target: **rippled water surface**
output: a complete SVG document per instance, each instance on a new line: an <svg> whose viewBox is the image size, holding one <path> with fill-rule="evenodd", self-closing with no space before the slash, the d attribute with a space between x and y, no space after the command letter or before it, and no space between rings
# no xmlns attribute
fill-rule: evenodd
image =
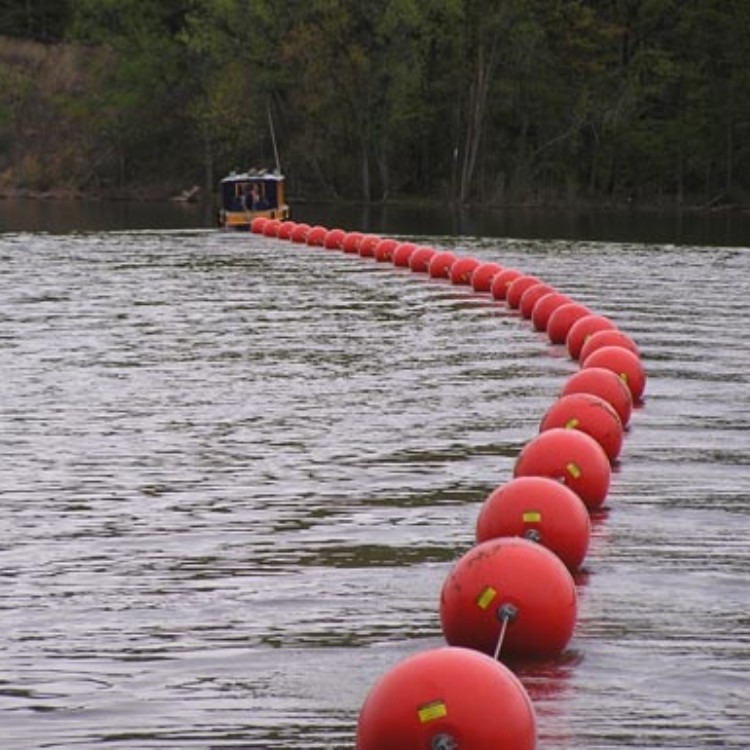
<svg viewBox="0 0 750 750"><path fill-rule="evenodd" d="M513 462L576 365L500 302L386 264L245 234L187 231L0 235L0 719L3 748L353 748L357 713L373 682L403 657L443 644L438 617L439 591L452 562L471 545L479 505L493 488L510 478ZM579 589L581 614L569 650L555 662L519 668L537 712L540 750L750 747L750 352L746 330L750 307L749 249L461 238L460 251L534 273L614 320L639 342L649 376L646 405L635 413L603 516L598 519ZM456 245L452 237L419 238L441 248Z"/></svg>

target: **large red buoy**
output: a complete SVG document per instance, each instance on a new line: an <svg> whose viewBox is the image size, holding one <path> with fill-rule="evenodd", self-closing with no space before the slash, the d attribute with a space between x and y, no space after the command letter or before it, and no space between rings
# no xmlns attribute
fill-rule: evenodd
<svg viewBox="0 0 750 750"><path fill-rule="evenodd" d="M521 296L518 308L521 315L524 319L530 319L535 305L538 300L545 295L554 291L553 287L543 282L539 282L526 289Z"/></svg>
<svg viewBox="0 0 750 750"><path fill-rule="evenodd" d="M560 292L553 291L542 296L535 304L532 310L531 318L534 329L538 331L545 331L551 314L559 307L572 301L568 296Z"/></svg>
<svg viewBox="0 0 750 750"><path fill-rule="evenodd" d="M562 389L560 395L562 397L572 394L579 393L593 394L600 397L609 403L617 413L624 428L628 426L632 411L632 397L629 389L617 374L607 369L596 367L590 367L581 370L570 377Z"/></svg>
<svg viewBox="0 0 750 750"><path fill-rule="evenodd" d="M549 339L552 344L564 344L568 333L573 324L581 318L592 313L586 306L580 303L571 302L561 305L553 310L547 321L546 331Z"/></svg>
<svg viewBox="0 0 750 750"><path fill-rule="evenodd" d="M377 262L391 262L394 250L399 244L395 239L389 238L381 240L375 247L373 254L373 256Z"/></svg>
<svg viewBox="0 0 750 750"><path fill-rule="evenodd" d="M510 669L488 656L469 649L446 647L418 653L403 660L379 679L369 692L360 711L357 727L356 750L497 750L501 747L516 750L533 750L536 746L536 721L533 706L524 687Z"/></svg>
<svg viewBox="0 0 750 750"><path fill-rule="evenodd" d="M261 216L257 216L251 220L250 229L252 233L259 234L263 234L264 225L268 221L268 217Z"/></svg>
<svg viewBox="0 0 750 750"><path fill-rule="evenodd" d="M513 280L507 288L505 300L508 307L512 309L517 309L519 308L522 295L531 287L542 282L537 276L531 275L522 275Z"/></svg>
<svg viewBox="0 0 750 750"><path fill-rule="evenodd" d="M440 251L431 259L429 269L430 278L449 278L451 267L458 257L452 251Z"/></svg>
<svg viewBox="0 0 750 750"><path fill-rule="evenodd" d="M504 268L501 272L494 276L490 289L492 297L497 300L505 300L507 295L508 288L514 280L524 275L520 270L513 268Z"/></svg>
<svg viewBox="0 0 750 750"><path fill-rule="evenodd" d="M357 254L359 250L359 245L365 236L363 233L354 231L355 232L348 232L342 240L342 249L345 253L352 254Z"/></svg>
<svg viewBox="0 0 750 750"><path fill-rule="evenodd" d="M263 232L264 236L269 237L277 237L279 229L281 225L281 221L277 219L268 219L263 226Z"/></svg>
<svg viewBox="0 0 750 750"><path fill-rule="evenodd" d="M391 258L393 265L399 267L409 267L409 260L412 254L416 251L417 247L414 243L408 242L404 242L397 245L397 246L393 251Z"/></svg>
<svg viewBox="0 0 750 750"><path fill-rule="evenodd" d="M486 499L480 509L476 526L476 539L478 543L494 538L508 536L520 536L541 544L556 554L570 571L575 571L579 568L588 550L591 524L588 511L580 498L570 489L558 481L547 477L529 476L516 478L496 488Z"/></svg>
<svg viewBox="0 0 750 750"><path fill-rule="evenodd" d="M590 314L582 317L575 321L569 330L565 341L566 347L571 358L575 360L579 358L583 345L590 336L597 331L606 330L611 330L616 328L615 324L610 320L604 316L596 314Z"/></svg>
<svg viewBox="0 0 750 750"><path fill-rule="evenodd" d="M478 259L471 257L460 257L455 260L450 269L450 279L453 284L462 285L470 285L473 271L482 263Z"/></svg>
<svg viewBox="0 0 750 750"><path fill-rule="evenodd" d="M629 388L634 404L641 403L646 384L646 373L640 358L630 350L617 346L604 346L591 353L581 364L582 368L595 367L601 367L615 372Z"/></svg>
<svg viewBox="0 0 750 750"><path fill-rule="evenodd" d="M513 476L546 476L562 482L578 495L590 511L600 507L605 501L609 486L611 474L610 462L602 447L592 437L578 430L555 428L540 433L525 445L515 462Z"/></svg>
<svg viewBox="0 0 750 750"><path fill-rule="evenodd" d="M297 243L306 243L308 234L311 229L310 225L305 223L298 223L292 232L291 238L292 242Z"/></svg>
<svg viewBox="0 0 750 750"><path fill-rule="evenodd" d="M499 651L499 657L540 657L557 655L566 647L572 635L576 620L577 606L575 585L567 568L555 554L538 544L518 537L506 537L489 540L475 546L457 561L444 583L441 594L440 615L444 635L449 645L469 647L494 656Z"/></svg>
<svg viewBox="0 0 750 750"><path fill-rule="evenodd" d="M497 274L503 270L500 264L493 262L484 262L477 266L474 270L471 277L471 284L474 290L478 292L489 292L491 287L492 280Z"/></svg>
<svg viewBox="0 0 750 750"><path fill-rule="evenodd" d="M583 345L579 354L580 361L583 361L594 351L599 348L612 345L619 346L630 350L639 357L640 353L638 346L632 338L623 332L617 329L603 330L595 332L587 338Z"/></svg>
<svg viewBox="0 0 750 750"><path fill-rule="evenodd" d="M295 222L288 220L284 220L278 230L277 237L284 240L290 240L293 232L297 225Z"/></svg>
<svg viewBox="0 0 750 750"><path fill-rule="evenodd" d="M431 260L437 253L436 249L426 246L418 246L416 250L410 255L408 263L409 266L412 271L420 273L428 273L429 271Z"/></svg>
<svg viewBox="0 0 750 750"><path fill-rule="evenodd" d="M310 246L319 247L323 246L328 229L325 226L317 225L311 228L307 235L307 244Z"/></svg>
<svg viewBox="0 0 750 750"><path fill-rule="evenodd" d="M374 257L375 249L382 240L382 239L379 235L369 234L364 236L364 237L359 244L358 252L361 257Z"/></svg>
<svg viewBox="0 0 750 750"><path fill-rule="evenodd" d="M616 460L622 448L623 436L623 425L615 409L604 399L591 393L574 393L562 397L549 408L541 420L540 431L545 431L554 428L577 429L594 438L604 450L611 463Z"/></svg>
<svg viewBox="0 0 750 750"><path fill-rule="evenodd" d="M342 247L342 243L346 234L343 229L334 228L327 232L324 238L324 248L329 249L340 250Z"/></svg>

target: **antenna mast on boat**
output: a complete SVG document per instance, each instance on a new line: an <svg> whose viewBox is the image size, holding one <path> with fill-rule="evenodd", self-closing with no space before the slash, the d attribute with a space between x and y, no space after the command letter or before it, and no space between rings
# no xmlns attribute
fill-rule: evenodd
<svg viewBox="0 0 750 750"><path fill-rule="evenodd" d="M270 131L276 166L276 170L277 174L281 175L281 168L279 155L277 145L273 121L271 113L270 102L267 106L267 114L269 123Z"/></svg>

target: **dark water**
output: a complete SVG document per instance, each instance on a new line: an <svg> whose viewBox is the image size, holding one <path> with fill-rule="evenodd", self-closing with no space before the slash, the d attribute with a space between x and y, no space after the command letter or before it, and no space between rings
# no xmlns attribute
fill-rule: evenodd
<svg viewBox="0 0 750 750"><path fill-rule="evenodd" d="M0 236L0 449L0 723L3 748L353 748L357 713L372 684L401 658L443 644L438 619L439 590L453 560L471 545L478 506L494 487L510 478L513 462L576 365L504 306L459 288L369 260L246 235L186 229L65 234L9 233ZM613 319L640 343L649 376L646 406L635 412L607 503L608 514L596 523L580 593L580 615L573 641L562 658L519 671L537 710L540 750L750 747L750 594L750 351L745 330L750 308L750 249L739 247L434 237L425 240L534 273Z"/></svg>
<svg viewBox="0 0 750 750"><path fill-rule="evenodd" d="M457 213L440 207L372 206L296 203L293 207L293 219L300 222L382 233L417 234L540 239L563 239L712 246L750 246L750 212L629 211L619 210L580 211L545 208L511 208L499 210L468 209ZM60 233L144 229L186 229L213 228L216 224L216 212L210 204L87 201L0 200L0 232L45 232Z"/></svg>

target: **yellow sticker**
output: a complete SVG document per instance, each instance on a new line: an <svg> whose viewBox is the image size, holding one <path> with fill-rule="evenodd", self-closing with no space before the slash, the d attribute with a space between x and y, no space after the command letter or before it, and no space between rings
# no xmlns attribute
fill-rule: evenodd
<svg viewBox="0 0 750 750"><path fill-rule="evenodd" d="M565 423L564 427L567 429L573 429L577 428L579 424L579 420L575 417L573 417Z"/></svg>
<svg viewBox="0 0 750 750"><path fill-rule="evenodd" d="M577 479L583 474L580 469L575 463L571 462L566 465L566 469L572 478Z"/></svg>
<svg viewBox="0 0 750 750"><path fill-rule="evenodd" d="M491 586L487 586L481 593L477 599L477 605L482 609L487 609L487 608L497 595L497 591Z"/></svg>
<svg viewBox="0 0 750 750"><path fill-rule="evenodd" d="M541 522L542 517L540 512L536 511L527 511L522 514L522 519L524 523L537 523Z"/></svg>
<svg viewBox="0 0 750 750"><path fill-rule="evenodd" d="M418 710L419 721L424 724L429 722L447 716L447 708L445 704L442 700L436 700L422 706Z"/></svg>
<svg viewBox="0 0 750 750"><path fill-rule="evenodd" d="M618 374L620 378L626 385L628 382L628 374L625 372L622 372Z"/></svg>

